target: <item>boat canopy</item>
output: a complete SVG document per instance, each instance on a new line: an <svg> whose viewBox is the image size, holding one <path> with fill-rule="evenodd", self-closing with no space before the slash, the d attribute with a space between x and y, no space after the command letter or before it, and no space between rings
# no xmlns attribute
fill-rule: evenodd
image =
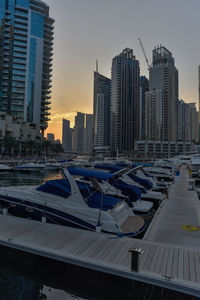
<svg viewBox="0 0 200 300"><path fill-rule="evenodd" d="M134 181L138 183L144 187L149 190L150 189L152 189L153 185L151 181L150 180L141 178L136 175L129 173L128 176Z"/></svg>
<svg viewBox="0 0 200 300"><path fill-rule="evenodd" d="M68 170L71 175L77 175L92 178L92 177L98 179L106 181L113 177L114 175L110 173L104 172L100 172L95 170L89 169L78 167L68 167Z"/></svg>
<svg viewBox="0 0 200 300"><path fill-rule="evenodd" d="M125 183L123 180L119 179L117 180L111 180L110 183L112 185L116 188L120 190L121 191L123 195L128 196L131 200L132 201L136 201L140 199L141 195L141 190L136 186Z"/></svg>
<svg viewBox="0 0 200 300"><path fill-rule="evenodd" d="M122 201L121 199L108 195L104 195L97 191L95 191L93 187L88 184L80 182L77 181L77 184L80 191L82 195L89 207L94 208L96 208L104 210L112 209L116 204ZM70 186L69 182L65 179L56 179L58 180L53 180L49 181L37 188L37 190L46 193L52 194L65 198L69 197L71 193Z"/></svg>
<svg viewBox="0 0 200 300"><path fill-rule="evenodd" d="M65 198L69 197L71 194L71 190L69 182L65 179L61 179L57 180L52 180L47 182L40 186L36 188L37 190L46 193L53 194L57 196L59 196Z"/></svg>
<svg viewBox="0 0 200 300"><path fill-rule="evenodd" d="M89 207L94 208L100 209L101 208L106 211L106 210L111 209L118 203L122 201L121 199L115 197L110 195L106 195L101 193L97 191L91 186L89 184L78 181L77 180L77 184L82 195Z"/></svg>

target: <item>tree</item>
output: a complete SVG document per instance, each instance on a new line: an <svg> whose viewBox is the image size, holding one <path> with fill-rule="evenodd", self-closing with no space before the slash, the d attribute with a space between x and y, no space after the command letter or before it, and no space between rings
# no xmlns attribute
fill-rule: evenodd
<svg viewBox="0 0 200 300"><path fill-rule="evenodd" d="M27 140L25 143L26 154L31 154L31 157L33 157L35 149L36 149L36 145L37 143L33 140Z"/></svg>
<svg viewBox="0 0 200 300"><path fill-rule="evenodd" d="M15 138L16 137L8 136L4 136L3 140L4 152L5 153L7 153L11 155L13 152L13 151L17 144L17 142Z"/></svg>
<svg viewBox="0 0 200 300"><path fill-rule="evenodd" d="M52 145L51 143L51 151L57 155L58 154L64 152L64 151L61 144L57 143L53 143Z"/></svg>
<svg viewBox="0 0 200 300"><path fill-rule="evenodd" d="M47 140L43 140L42 143L42 150L45 155L48 155L48 153L52 143L50 142L52 141Z"/></svg>

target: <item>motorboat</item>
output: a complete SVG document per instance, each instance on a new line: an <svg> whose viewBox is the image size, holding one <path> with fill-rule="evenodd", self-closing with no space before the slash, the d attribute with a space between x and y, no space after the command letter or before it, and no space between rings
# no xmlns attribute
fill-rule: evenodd
<svg viewBox="0 0 200 300"><path fill-rule="evenodd" d="M26 172L39 172L45 168L45 165L40 163L26 162L19 161L19 163L15 166L13 167L13 171Z"/></svg>
<svg viewBox="0 0 200 300"><path fill-rule="evenodd" d="M75 179L70 174L66 167L63 171L64 179L51 180L39 186L22 186L0 187L0 203L2 207L8 209L8 212L17 216L35 219L44 220L48 222L90 230L96 231L100 231L121 236L135 236L140 234L145 228L145 223L143 217L134 215L132 210L124 200L118 198L97 193L96 201L94 206L94 201L88 202L82 195Z"/></svg>
<svg viewBox="0 0 200 300"><path fill-rule="evenodd" d="M200 157L192 157L189 165L191 171L194 172L199 172L200 170Z"/></svg>
<svg viewBox="0 0 200 300"><path fill-rule="evenodd" d="M185 165L189 164L191 160L191 156L184 155L179 157L179 161L181 165Z"/></svg>
<svg viewBox="0 0 200 300"><path fill-rule="evenodd" d="M56 171L60 169L61 169L63 164L59 162L48 162L44 164L46 165L45 166L44 170L47 171L45 170L50 171Z"/></svg>
<svg viewBox="0 0 200 300"><path fill-rule="evenodd" d="M130 185L125 182L120 178L116 177L116 174L101 172L94 170L90 169L86 169L78 167L68 167L70 174L75 175L81 177L81 181L88 184L93 183L91 179L97 179L95 185L97 190L101 189L104 194L108 195L112 195L118 197L123 198L133 210L135 213L139 213L144 214L149 213L153 206L152 202L141 200L141 193L140 189L136 186ZM102 178L105 176L106 180ZM111 176L108 178L106 177ZM80 182L80 177L79 180Z"/></svg>
<svg viewBox="0 0 200 300"><path fill-rule="evenodd" d="M132 169L132 174L136 175L137 176L142 179L147 180L147 182L151 182L152 186L150 187L146 186L147 190L148 189L150 188L153 193L153 191L157 192L166 193L169 183L162 183L155 180L154 176L149 175L148 173L144 171L144 167L141 165L139 166L137 166ZM145 180L143 183L144 184Z"/></svg>
<svg viewBox="0 0 200 300"><path fill-rule="evenodd" d="M124 168L121 166L117 165L113 166L105 165L95 165L96 168L104 168L113 172L114 173L114 177L117 182L121 181L129 186L136 187L141 191L140 196L140 202L141 208L143 204L151 210L153 203L155 208L158 208L160 201L162 201L164 196L161 192L152 190L153 185L150 179L150 177L144 178L138 177L135 173L143 166L138 166L134 168ZM124 193L126 194L127 192L125 188L124 189Z"/></svg>
<svg viewBox="0 0 200 300"><path fill-rule="evenodd" d="M8 172L12 170L12 168L6 165L2 164L0 164L0 172Z"/></svg>
<svg viewBox="0 0 200 300"><path fill-rule="evenodd" d="M151 176L155 177L158 180L156 181L163 182L172 182L174 178L174 175L167 169L165 169L161 167L157 167L151 166L153 167L144 167L145 172Z"/></svg>

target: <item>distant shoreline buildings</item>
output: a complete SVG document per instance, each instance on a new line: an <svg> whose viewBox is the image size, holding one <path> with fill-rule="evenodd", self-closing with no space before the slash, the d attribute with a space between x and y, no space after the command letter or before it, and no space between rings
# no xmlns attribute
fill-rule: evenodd
<svg viewBox="0 0 200 300"><path fill-rule="evenodd" d="M104 153L108 152L112 155L128 155L133 157L138 151L138 145L158 145L153 148L156 155L156 147L160 152L166 149L165 143L168 142L168 153L182 153L188 150L192 142L199 142L199 113L196 109L195 103L187 103L179 99L178 69L175 66L175 62L171 52L166 48L161 45L154 48L152 52L152 63L149 67L149 80L144 76L140 76L140 71L139 62L133 54L133 50L128 48L124 49L120 54L113 58L111 71L112 75L110 79L97 72L94 72L94 96L93 100L94 116L94 153ZM110 96L105 94L105 90L106 82L111 88ZM106 144L103 141L103 134L110 136L110 142ZM104 133L103 129L106 122L110 124ZM199 104L200 102L200 78L199 80ZM110 107L110 112L104 109L105 106ZM140 146L140 155L141 149L146 147ZM173 143L178 143L176 148ZM200 66L199 68L199 79L200 77Z"/></svg>
<svg viewBox="0 0 200 300"><path fill-rule="evenodd" d="M85 114L78 112L75 118L75 126L71 130L69 121L63 119L63 146L66 151L70 152L95 154L118 155L145 157L158 157L189 153L192 149L192 143L199 142L199 113L196 109L195 103L187 103L179 97L178 71L175 65L175 61L170 51L161 45L154 48L152 52L152 63L149 67L149 79L144 76L140 76L140 69L139 62L134 55L132 49L126 48L118 55L113 58L111 72L111 80L98 72L98 64L94 74L93 115L87 115L85 120ZM199 104L200 102L200 66L199 68ZM87 120L88 116L90 116L90 122L86 126Z"/></svg>
<svg viewBox="0 0 200 300"><path fill-rule="evenodd" d="M86 114L81 112L77 112L77 114L75 117L75 121L74 128L70 128L70 121L65 119L63 119L62 125L62 145L65 152L86 153L92 153L93 147L93 114Z"/></svg>

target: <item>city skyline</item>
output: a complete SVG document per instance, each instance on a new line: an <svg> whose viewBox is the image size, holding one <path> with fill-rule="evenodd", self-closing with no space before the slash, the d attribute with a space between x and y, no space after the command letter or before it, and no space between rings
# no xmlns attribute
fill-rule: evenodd
<svg viewBox="0 0 200 300"><path fill-rule="evenodd" d="M69 0L62 0L57 3L52 0L45 0L50 7L51 15L55 20L54 60L52 105L51 118L52 119L46 132L54 132L57 139L61 138L62 126L62 118L73 120L76 111L82 111L86 113L92 113L93 93L93 72L95 69L95 62L98 57L99 61L99 72L110 79L112 58L120 52L123 48L129 47L133 49L134 54L140 62L141 74L148 77L148 72L147 67L138 39L140 37L142 41L149 60L151 61L152 51L157 44L161 44L169 49L173 53L179 73L180 98L187 102L194 102L198 103L198 74L199 56L198 54L200 46L198 40L193 37L197 36L198 24L198 13L200 6L200 2L193 0L193 5L185 1L167 1L167 3L155 0L138 2L128 0L122 3L118 0L114 1L101 1L101 2L86 0L82 2ZM180 7L184 9L179 13Z"/></svg>

